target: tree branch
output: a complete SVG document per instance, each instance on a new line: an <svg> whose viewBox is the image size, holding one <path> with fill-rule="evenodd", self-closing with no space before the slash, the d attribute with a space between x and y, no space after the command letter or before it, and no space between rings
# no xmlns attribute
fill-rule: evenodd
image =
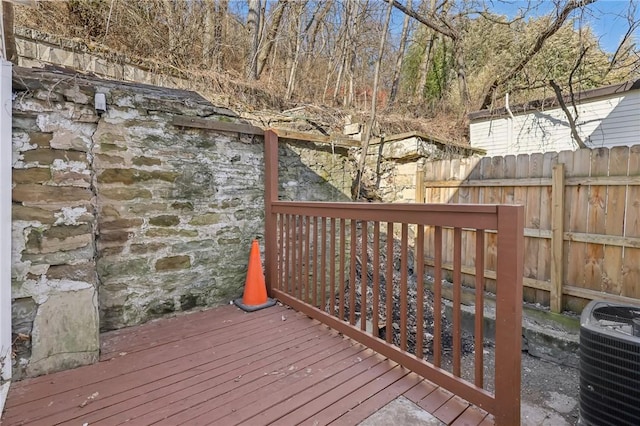
<svg viewBox="0 0 640 426"><path fill-rule="evenodd" d="M575 120L571 113L568 109L565 103L560 87L551 79L549 82L554 91L561 108L565 114L569 123L571 131L572 137L576 142L580 148L587 148L584 142L580 136L577 131L576 124Z"/></svg>
<svg viewBox="0 0 640 426"><path fill-rule="evenodd" d="M597 0L569 0L561 11L557 15L555 19L552 23L546 30L539 34L535 42L531 48L518 64L513 68L504 76L495 80L491 85L488 91L485 95L480 109L485 109L490 105L494 94L497 88L508 82L516 76L532 59L542 48L547 39L554 35L563 25L573 10L583 7L595 2Z"/></svg>
<svg viewBox="0 0 640 426"><path fill-rule="evenodd" d="M403 13L415 19L419 22L431 29L455 41L459 39L459 33L449 26L441 26L436 22L429 18L421 15L413 9L404 6L396 0L383 0L387 3L391 3L395 8L399 10Z"/></svg>

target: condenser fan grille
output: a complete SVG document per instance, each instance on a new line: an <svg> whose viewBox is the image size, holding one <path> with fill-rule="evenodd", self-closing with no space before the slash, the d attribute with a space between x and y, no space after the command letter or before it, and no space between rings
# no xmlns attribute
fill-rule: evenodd
<svg viewBox="0 0 640 426"><path fill-rule="evenodd" d="M581 319L580 342L580 413L582 425L640 425L640 338L634 336L635 331L633 321L638 311L636 307L627 307L601 302L591 302L584 311Z"/></svg>

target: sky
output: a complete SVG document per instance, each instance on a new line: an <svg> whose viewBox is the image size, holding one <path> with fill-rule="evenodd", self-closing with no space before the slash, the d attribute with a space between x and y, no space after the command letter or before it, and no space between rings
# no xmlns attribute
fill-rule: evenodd
<svg viewBox="0 0 640 426"><path fill-rule="evenodd" d="M583 19L590 24L596 35L599 39L601 48L611 54L615 51L628 28L628 23L626 18L631 1L627 0L599 0L588 6L588 13L583 15ZM487 0L487 4L497 13L504 14L511 17L515 16L519 8L525 8L529 2L524 0L520 1L513 1ZM545 14L554 9L554 5L552 1L548 0L543 0L537 9L539 15ZM634 15L635 21L640 21L640 2L635 0L636 8ZM640 42L640 29L636 29L634 36L636 42Z"/></svg>
<svg viewBox="0 0 640 426"><path fill-rule="evenodd" d="M628 29L628 24L626 18L631 0L597 0L596 2L588 6L587 12L582 17L583 21L589 24L598 38L602 49L609 53L614 53L620 41ZM545 15L555 9L553 0L475 0L484 3L493 13L505 15L509 18L514 18L520 9L526 9L528 4L535 5L535 10L526 15L532 17ZM390 27L392 35L399 35L404 17L401 12L394 10ZM636 21L640 21L640 0L632 0L637 5L634 16ZM640 29L636 29L634 36L635 41L640 45ZM406 4L406 0L400 0L402 4ZM573 17L577 17L575 11ZM382 0L374 0L379 1L382 5Z"/></svg>

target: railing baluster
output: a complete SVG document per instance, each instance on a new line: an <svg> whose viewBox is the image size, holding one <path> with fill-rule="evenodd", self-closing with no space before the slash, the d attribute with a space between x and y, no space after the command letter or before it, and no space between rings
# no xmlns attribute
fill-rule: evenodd
<svg viewBox="0 0 640 426"><path fill-rule="evenodd" d="M303 249L304 245L303 241L304 235L303 228L304 230L304 216L298 215L297 222L298 228L296 238L297 258L296 256L297 263L297 267L296 271L297 275L295 278L296 285L295 289L297 298L302 300L302 278L303 270L302 265Z"/></svg>
<svg viewBox="0 0 640 426"><path fill-rule="evenodd" d="M406 351L407 347L407 322L408 300L407 275L408 269L408 223L402 223L401 232L401 263L400 294L401 298L400 311L400 332L401 330L400 344L401 350Z"/></svg>
<svg viewBox="0 0 640 426"><path fill-rule="evenodd" d="M387 231L386 276L386 327L386 341L391 343L393 339L393 310L392 312L393 304L393 256L394 226L393 222L387 222Z"/></svg>
<svg viewBox="0 0 640 426"><path fill-rule="evenodd" d="M340 219L340 249L339 272L339 314L341 320L345 320L345 263L345 253L346 249L345 242L346 235L345 228L346 219Z"/></svg>
<svg viewBox="0 0 640 426"><path fill-rule="evenodd" d="M310 299L309 278L310 246L310 225L311 217L306 215L305 219L304 246L303 278L302 283L304 292L305 302L309 303Z"/></svg>
<svg viewBox="0 0 640 426"><path fill-rule="evenodd" d="M326 217L321 217L321 236L320 240L321 266L320 264L321 278L320 282L321 288L320 296L321 298L321 307L323 311L326 311L326 253L327 224Z"/></svg>
<svg viewBox="0 0 640 426"><path fill-rule="evenodd" d="M350 224L350 259L349 298L349 323L354 326L355 322L355 304L356 282L356 259L357 253L356 249L357 239L357 222L351 219Z"/></svg>
<svg viewBox="0 0 640 426"><path fill-rule="evenodd" d="M453 373L456 377L460 377L461 373L461 346L462 342L461 337L461 245L461 235L462 229L457 226L454 230L453 258L454 256L453 287Z"/></svg>
<svg viewBox="0 0 640 426"><path fill-rule="evenodd" d="M475 360L474 364L475 368L474 378L475 380L475 385L481 388L483 387L483 335L484 305L484 230L478 229L476 232L476 245L475 268L475 321L474 338Z"/></svg>
<svg viewBox="0 0 640 426"><path fill-rule="evenodd" d="M362 253L361 288L361 294L360 303L361 307L360 312L360 327L362 331L366 331L366 321L367 305L366 301L368 280L368 258L367 254L368 246L368 221L361 221L362 237Z"/></svg>
<svg viewBox="0 0 640 426"><path fill-rule="evenodd" d="M372 321L373 327L372 334L379 338L379 293L380 281L379 277L380 271L380 229L379 230L380 222L374 222L373 247L373 290L372 313Z"/></svg>
<svg viewBox="0 0 640 426"><path fill-rule="evenodd" d="M441 301L442 293L442 226L436 226L434 233L434 243L435 247L434 260L434 305L433 309L434 315L434 333L433 342L434 364L437 367L441 367L441 355L442 351L441 342L441 333L442 299Z"/></svg>
<svg viewBox="0 0 640 426"><path fill-rule="evenodd" d="M284 258L285 254L286 241L284 237L284 228L285 216L281 214L277 214L278 228L278 233L276 237L278 245L278 270L277 274L279 282L275 283L275 288L279 289L281 290L284 283L284 270L286 263Z"/></svg>
<svg viewBox="0 0 640 426"><path fill-rule="evenodd" d="M335 293L336 287L335 283L336 273L336 218L331 218L330 223L330 251L329 255L330 259L330 272L329 270L330 276L330 290L329 307L329 311L330 315L335 316L335 303L336 295Z"/></svg>
<svg viewBox="0 0 640 426"><path fill-rule="evenodd" d="M290 230L290 246L291 266L290 275L288 281L288 291L290 295L295 296L295 287L297 266L296 257L296 235L297 219L297 215L291 215Z"/></svg>
<svg viewBox="0 0 640 426"><path fill-rule="evenodd" d="M313 217L312 247L311 254L312 270L312 274L310 278L310 283L312 287L312 305L318 307L317 292L317 283L318 261L318 217Z"/></svg>
<svg viewBox="0 0 640 426"><path fill-rule="evenodd" d="M416 313L416 356L419 358L423 358L423 349L424 343L423 339L424 335L424 225L417 225L416 252L416 258L417 294L417 298L416 302L417 306Z"/></svg>

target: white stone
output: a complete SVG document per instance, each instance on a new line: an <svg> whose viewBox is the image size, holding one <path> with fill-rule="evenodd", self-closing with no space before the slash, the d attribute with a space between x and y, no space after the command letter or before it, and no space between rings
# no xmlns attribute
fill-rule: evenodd
<svg viewBox="0 0 640 426"><path fill-rule="evenodd" d="M87 209L84 207L74 207L76 208L63 207L60 212L53 213L56 218L54 225L62 225L60 224L69 225L77 225L79 218L88 213Z"/></svg>
<svg viewBox="0 0 640 426"><path fill-rule="evenodd" d="M62 370L92 363L97 361L99 349L99 338L97 296L95 289L91 288L82 290L63 292L52 295L38 307L38 312L33 325L32 337L32 354L27 369L27 374L33 376Z"/></svg>

